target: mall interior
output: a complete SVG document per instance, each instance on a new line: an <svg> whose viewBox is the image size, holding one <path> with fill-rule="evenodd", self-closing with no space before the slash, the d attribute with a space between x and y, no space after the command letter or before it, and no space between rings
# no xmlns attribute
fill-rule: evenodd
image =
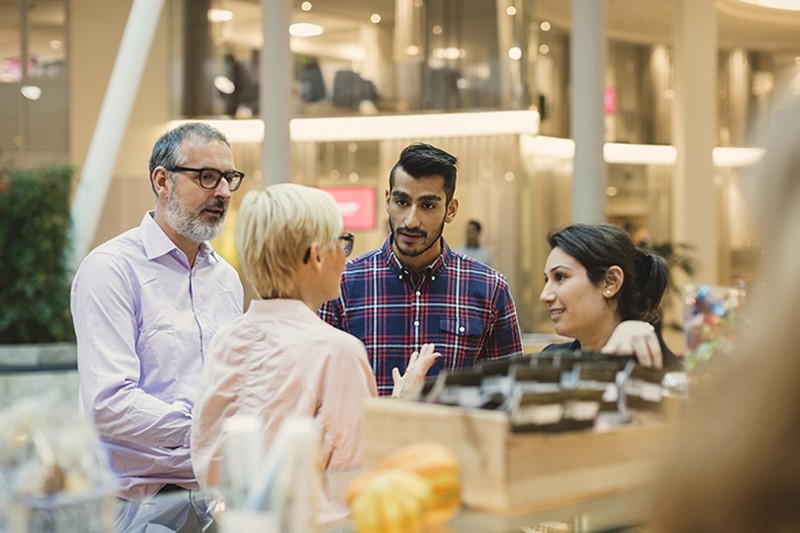
<svg viewBox="0 0 800 533"><path fill-rule="evenodd" d="M230 135L237 167L247 175L215 247L235 265L233 238L237 202L246 191L284 180L327 188L338 198L348 229L356 234L356 254L381 245L388 229L383 203L389 170L403 146L417 140L438 145L459 157L459 215L444 231L452 247L462 245L468 219L483 223L483 241L493 252L495 267L509 279L525 333L547 332L551 325L539 298L548 230L575 220L609 221L627 227L638 241L652 245L689 244L698 264L695 280L724 285L750 281L759 241L750 205L759 185L750 172L761 156L759 138L780 95L800 90L800 11L776 9L755 0L263 0L170 0L143 22L133 20L133 0L0 0L0 157L24 168L63 162L73 166L75 191L87 180L107 180L80 212L96 212L86 237L92 247L137 224L154 202L147 180L147 162L153 141L178 120L210 120ZM94 177L83 173L92 145L113 155ZM99 136L101 109L119 137L119 147L104 148ZM286 28L286 52L265 49L265 30ZM109 101L109 80L119 74L128 102ZM138 58L121 57L123 37L130 38ZM141 74L123 75L135 61L142 61ZM582 151L582 143L594 141L599 150Z"/></svg>

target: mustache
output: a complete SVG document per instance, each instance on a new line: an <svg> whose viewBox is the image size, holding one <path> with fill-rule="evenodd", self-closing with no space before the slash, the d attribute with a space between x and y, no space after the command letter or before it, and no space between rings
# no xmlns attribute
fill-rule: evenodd
<svg viewBox="0 0 800 533"><path fill-rule="evenodd" d="M202 210L203 209L213 208L222 210L223 212L226 211L227 203L220 199L215 199L203 206Z"/></svg>
<svg viewBox="0 0 800 533"><path fill-rule="evenodd" d="M412 236L427 237L427 232L417 229L411 229L404 227L400 227L395 230L395 233L402 233L406 235Z"/></svg>

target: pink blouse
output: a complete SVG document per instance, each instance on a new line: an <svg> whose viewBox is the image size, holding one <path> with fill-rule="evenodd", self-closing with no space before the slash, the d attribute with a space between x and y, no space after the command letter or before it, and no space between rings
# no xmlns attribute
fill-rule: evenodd
<svg viewBox="0 0 800 533"><path fill-rule="evenodd" d="M212 487L220 483L224 437L223 426L228 418L238 414L255 415L264 422L263 441L266 454L284 419L296 415L312 416L318 425L320 437L318 463L321 469L341 469L359 464L362 457L361 428L363 401L377 393L374 375L369 365L365 348L360 340L327 324L298 299L253 300L247 312L218 331L211 343L194 409L191 436L191 457L194 471L202 487Z"/></svg>

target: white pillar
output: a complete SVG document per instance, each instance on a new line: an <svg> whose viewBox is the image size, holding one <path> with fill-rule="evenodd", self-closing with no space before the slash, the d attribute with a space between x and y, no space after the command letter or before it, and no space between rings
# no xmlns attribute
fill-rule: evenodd
<svg viewBox="0 0 800 533"><path fill-rule="evenodd" d="M289 28L292 3L288 0L262 0L262 26L264 39L261 56L259 90L261 115L264 122L264 136L261 149L263 181L264 185L291 181L291 147L289 126L292 104L291 89L293 78L293 68L290 44Z"/></svg>
<svg viewBox="0 0 800 533"><path fill-rule="evenodd" d="M575 143L574 169L572 184L572 218L573 222L597 223L605 221L605 166L603 154L604 134L604 79L605 63L604 0L572 0L572 23L570 57L571 101L571 136Z"/></svg>
<svg viewBox="0 0 800 533"><path fill-rule="evenodd" d="M130 12L98 118L71 208L73 252L73 262L76 267L88 251L93 241L114 171L122 140L125 134L155 32L159 22L164 0L134 0Z"/></svg>
<svg viewBox="0 0 800 533"><path fill-rule="evenodd" d="M677 152L674 186L673 217L675 241L692 244L696 247L696 255L701 264L696 276L698 282L717 283L719 275L719 223L717 215L717 195L715 190L712 151L716 143L717 92L717 26L714 0L677 0L675 20L675 78L674 139Z"/></svg>

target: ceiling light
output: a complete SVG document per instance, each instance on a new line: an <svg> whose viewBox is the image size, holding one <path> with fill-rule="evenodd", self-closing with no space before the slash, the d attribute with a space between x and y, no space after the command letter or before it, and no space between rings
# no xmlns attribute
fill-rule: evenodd
<svg viewBox="0 0 800 533"><path fill-rule="evenodd" d="M796 11L800 11L800 0L740 0L741 2L761 7L784 10Z"/></svg>
<svg viewBox="0 0 800 533"><path fill-rule="evenodd" d="M374 13L370 16L370 20L373 24L377 24L381 22L382 18L379 13Z"/></svg>
<svg viewBox="0 0 800 533"><path fill-rule="evenodd" d="M515 46L516 47L511 47L508 51L508 57L513 60L520 60L522 56L522 52L520 48Z"/></svg>
<svg viewBox="0 0 800 533"><path fill-rule="evenodd" d="M550 30L551 28L551 24L547 21L542 21L539 27L540 27L541 31L546 32Z"/></svg>
<svg viewBox="0 0 800 533"><path fill-rule="evenodd" d="M289 32L292 36L299 37L311 37L318 36L324 33L324 29L321 25L306 23L296 23L290 25Z"/></svg>
<svg viewBox="0 0 800 533"><path fill-rule="evenodd" d="M210 9L207 16L209 21L214 22L225 22L233 20L234 16L233 12L229 10L217 9Z"/></svg>
<svg viewBox="0 0 800 533"><path fill-rule="evenodd" d="M465 50L454 47L448 47L446 48L436 48L432 50L432 57L436 59L450 60L454 60L464 58L466 54Z"/></svg>
<svg viewBox="0 0 800 533"><path fill-rule="evenodd" d="M511 5L507 7L506 10L507 15L512 16L516 15L517 13L517 9L512 5Z"/></svg>
<svg viewBox="0 0 800 533"><path fill-rule="evenodd" d="M303 1L301 5L301 9L306 12L311 10L313 6L312 6L311 2L307 1Z"/></svg>
<svg viewBox="0 0 800 533"><path fill-rule="evenodd" d="M27 85L21 87L20 91L24 97L30 100L35 101L39 99L43 90L39 87L34 85Z"/></svg>
<svg viewBox="0 0 800 533"><path fill-rule="evenodd" d="M213 81L214 87L223 94L230 95L235 91L235 85L233 81L226 77L221 75L215 77Z"/></svg>

